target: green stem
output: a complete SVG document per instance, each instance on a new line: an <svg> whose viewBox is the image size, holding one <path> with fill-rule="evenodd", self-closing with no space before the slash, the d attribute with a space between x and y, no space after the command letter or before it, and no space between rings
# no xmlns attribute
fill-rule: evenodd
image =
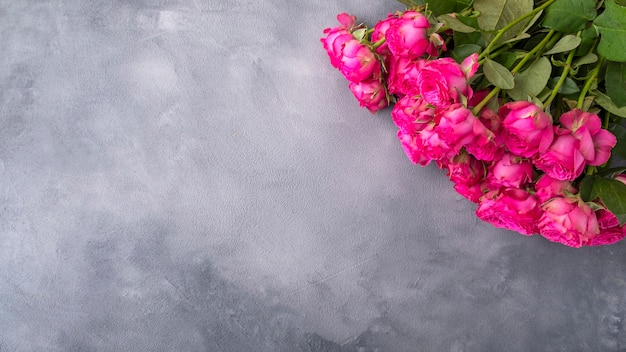
<svg viewBox="0 0 626 352"><path fill-rule="evenodd" d="M376 42L371 44L371 47L374 52L378 48L385 43L386 39L384 36L381 39Z"/></svg>
<svg viewBox="0 0 626 352"><path fill-rule="evenodd" d="M540 43L523 57L520 61L511 71L512 75L516 73L525 65L525 63L529 60L547 44L550 40L552 36L555 32L555 30L550 30L550 32L544 37ZM477 115L488 102L500 92L500 88L494 86L494 89L480 102L472 109L473 114Z"/></svg>
<svg viewBox="0 0 626 352"><path fill-rule="evenodd" d="M577 102L577 108L583 108L584 100L592 84L597 81L598 76L601 68L604 62L604 58L600 57L595 67L589 72L589 76L586 81L582 89Z"/></svg>
<svg viewBox="0 0 626 352"><path fill-rule="evenodd" d="M550 105L558 93L558 91L565 81L571 69L571 65L575 54L575 50L571 50L568 56L562 73L557 83L553 89L550 95L544 103L544 108ZM581 32L577 33L580 37Z"/></svg>
<svg viewBox="0 0 626 352"><path fill-rule="evenodd" d="M531 59L534 55L545 47L545 46L550 40L555 31L554 29L551 29L548 33L542 40L542 41L535 46L532 50L525 55L522 59L511 71L512 75L518 72L524 65L527 61Z"/></svg>
<svg viewBox="0 0 626 352"><path fill-rule="evenodd" d="M517 18L501 29L500 29L496 35L485 49L479 56L479 60L489 55L490 51L491 51L498 41L504 34L506 32L512 28L526 19L533 16L540 11L541 11L550 5L557 0L548 0L543 4L532 11L522 16Z"/></svg>
<svg viewBox="0 0 626 352"><path fill-rule="evenodd" d="M491 92L472 109L472 114L476 116L478 116L478 115L484 106L493 98L499 93L500 89L499 87L494 87Z"/></svg>

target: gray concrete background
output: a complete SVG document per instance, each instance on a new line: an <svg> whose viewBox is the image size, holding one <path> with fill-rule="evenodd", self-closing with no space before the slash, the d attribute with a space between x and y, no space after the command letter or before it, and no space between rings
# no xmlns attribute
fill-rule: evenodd
<svg viewBox="0 0 626 352"><path fill-rule="evenodd" d="M474 205L455 194L444 174L435 167L417 168L403 155L388 111L373 115L358 107L342 77L330 65L319 41L323 28L335 25L335 15L345 10L370 24L401 7L392 1L183 0L85 1L0 0L0 351L601 351L625 351L626 243L602 248L574 249L492 228L474 218Z"/></svg>

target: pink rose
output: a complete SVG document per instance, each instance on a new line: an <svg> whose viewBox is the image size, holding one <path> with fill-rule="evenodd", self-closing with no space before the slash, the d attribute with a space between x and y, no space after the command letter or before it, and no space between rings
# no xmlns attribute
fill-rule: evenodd
<svg viewBox="0 0 626 352"><path fill-rule="evenodd" d="M358 82L351 82L349 87L359 102L361 107L364 107L373 113L388 106L388 102L384 85L376 79Z"/></svg>
<svg viewBox="0 0 626 352"><path fill-rule="evenodd" d="M493 163L489 168L488 176L486 181L490 189L496 189L500 187L515 188L521 188L521 186L531 181L534 169L532 164L529 160L507 152L503 154L501 159Z"/></svg>
<svg viewBox="0 0 626 352"><path fill-rule="evenodd" d="M466 59L467 63L460 65L455 62L452 58L442 58L435 60L427 60L421 65L416 78L416 92L432 105L439 108L444 108L454 103L458 103L461 101L460 96L471 97L472 90L467 81L473 75L472 66L469 62L477 60L477 55L472 55ZM469 71L465 72L463 66L468 67Z"/></svg>
<svg viewBox="0 0 626 352"><path fill-rule="evenodd" d="M372 52L369 47L360 43L358 40L354 39L345 43L344 44L342 55L340 59L341 63L339 69L346 79L353 82L359 82L365 80L377 79L380 75L381 69L381 64Z"/></svg>
<svg viewBox="0 0 626 352"><path fill-rule="evenodd" d="M626 227L620 226L617 217L609 211L604 209L600 209L596 211L596 215L600 230L599 234L589 240L585 245L592 246L606 245L615 243L622 240L626 235Z"/></svg>
<svg viewBox="0 0 626 352"><path fill-rule="evenodd" d="M419 135L415 133L405 133L400 129L397 134L399 140L405 153L411 162L424 166L430 163L432 159L426 155L424 150L423 143Z"/></svg>
<svg viewBox="0 0 626 352"><path fill-rule="evenodd" d="M475 203L478 202L483 193L482 182L486 173L486 168L484 163L478 160L470 154L462 150L459 154L450 159L445 162L445 166L448 170L447 174L454 185L455 190L464 197ZM442 166L444 162L439 165Z"/></svg>
<svg viewBox="0 0 626 352"><path fill-rule="evenodd" d="M424 153L429 159L434 160L448 159L457 154L460 148L457 144L450 145L448 142L448 138L444 138L437 130L437 127L433 124L429 124L424 129L419 132L419 138L421 139Z"/></svg>
<svg viewBox="0 0 626 352"><path fill-rule="evenodd" d="M475 124L480 123L470 110L458 104L448 106L446 109L435 110L435 119L439 121L435 129L441 139L445 141L448 146L453 150L455 154L459 152L461 148L475 140L476 136L474 130Z"/></svg>
<svg viewBox="0 0 626 352"><path fill-rule="evenodd" d="M470 153L480 160L487 161L492 161L500 159L504 152L503 144L495 134L487 129L479 120L474 127L474 133L477 135L473 142L469 143L465 147Z"/></svg>
<svg viewBox="0 0 626 352"><path fill-rule="evenodd" d="M503 128L502 135L505 143L508 150L517 155L529 158L535 156L538 152L545 151L552 141L554 132L551 118L533 103L526 101L517 101L515 102L510 102L500 107L499 114L502 119Z"/></svg>
<svg viewBox="0 0 626 352"><path fill-rule="evenodd" d="M617 141L615 136L610 132L601 128L601 121L597 114L586 112L579 109L573 109L561 115L560 122L564 129L571 131L572 135L580 141L579 150L589 165L596 166L602 165L608 161L610 157L611 149L615 146Z"/></svg>
<svg viewBox="0 0 626 352"><path fill-rule="evenodd" d="M324 48L329 56L332 67L339 68L341 64L341 59L343 52L344 45L348 42L355 39L351 32L351 30L355 27L356 17L343 13L342 13L337 16L337 20L340 22L340 26L330 28L326 28L323 32L328 36L320 39Z"/></svg>
<svg viewBox="0 0 626 352"><path fill-rule="evenodd" d="M391 113L394 123L405 133L412 134L423 129L428 123L432 123L433 121L435 109L433 108L425 101L418 96L413 96L407 95L396 102Z"/></svg>
<svg viewBox="0 0 626 352"><path fill-rule="evenodd" d="M499 228L503 228L515 231L525 235L531 235L536 232L536 222L540 215L538 199L533 195L519 188L504 188L499 190L487 192L481 199L476 214L478 218Z"/></svg>
<svg viewBox="0 0 626 352"><path fill-rule="evenodd" d="M535 184L535 194L539 199L542 204L553 198L558 197L568 196L576 194L578 191L572 184L571 182L567 181L558 180L553 178L548 175L544 175L539 178Z"/></svg>
<svg viewBox="0 0 626 352"><path fill-rule="evenodd" d="M502 156L504 152L504 142L500 135L501 127L500 119L496 113L487 108L481 110L477 123L474 125L474 132L477 138L472 142L464 147L473 155L480 160L487 161L499 160Z"/></svg>
<svg viewBox="0 0 626 352"><path fill-rule="evenodd" d="M396 22L397 16L390 14L387 18L376 23L373 30L371 38L371 42L375 43L382 39L386 37L386 33L391 26ZM390 55L391 53L388 46L388 42L386 40L382 45L378 47L377 52L378 53L386 57Z"/></svg>
<svg viewBox="0 0 626 352"><path fill-rule="evenodd" d="M419 71L425 62L425 60L412 60L396 56L391 56L389 63L389 74L387 79L389 92L400 96L408 95L414 89Z"/></svg>
<svg viewBox="0 0 626 352"><path fill-rule="evenodd" d="M386 30L386 40L389 49L393 55L398 56L405 57L410 59L419 57L425 53L429 43L427 30L430 26L428 19L421 13L414 11L406 11Z"/></svg>
<svg viewBox="0 0 626 352"><path fill-rule="evenodd" d="M596 216L592 209L578 197L554 197L542 205L543 214L537 224L540 234L552 242L558 242L571 247L580 247L586 242L599 234L600 230Z"/></svg>
<svg viewBox="0 0 626 352"><path fill-rule="evenodd" d="M571 131L555 127L556 135L552 143L547 150L541 152L534 162L535 166L554 179L568 181L572 181L582 174L585 164L585 159L580 150L580 141L573 136Z"/></svg>
<svg viewBox="0 0 626 352"><path fill-rule="evenodd" d="M436 57L439 56L439 51L440 49L445 52L447 48L446 44L442 37L437 33L432 33L429 38L429 43L426 50L427 54L432 57Z"/></svg>
<svg viewBox="0 0 626 352"><path fill-rule="evenodd" d="M626 237L626 230L622 227L614 227L612 228L604 229L600 229L599 234L589 240L585 245L590 246L596 246L613 244L622 240Z"/></svg>

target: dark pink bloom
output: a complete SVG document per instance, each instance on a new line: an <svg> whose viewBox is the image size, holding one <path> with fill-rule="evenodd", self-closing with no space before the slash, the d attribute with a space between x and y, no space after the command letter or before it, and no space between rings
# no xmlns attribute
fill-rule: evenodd
<svg viewBox="0 0 626 352"><path fill-rule="evenodd" d="M388 87L390 93L402 96L410 94L415 91L415 84L420 69L426 61L421 59L417 60L412 60L405 58L395 56L391 56L389 63L389 74L387 79Z"/></svg>
<svg viewBox="0 0 626 352"><path fill-rule="evenodd" d="M622 240L626 235L626 226L620 226L617 217L609 211L604 209L600 209L596 211L596 215L600 230L599 234L589 240L585 245L592 246L606 245L615 243Z"/></svg>
<svg viewBox="0 0 626 352"><path fill-rule="evenodd" d="M508 150L517 155L529 158L534 156L538 153L546 150L552 141L554 132L551 118L533 103L526 101L517 101L515 102L510 102L500 107L499 114L503 121L503 130L502 135L505 143Z"/></svg>
<svg viewBox="0 0 626 352"><path fill-rule="evenodd" d="M435 109L418 96L407 95L396 102L391 113L394 123L405 133L412 134L423 129L428 123L432 123L433 121Z"/></svg>
<svg viewBox="0 0 626 352"><path fill-rule="evenodd" d="M598 235L600 231L598 222L594 211L578 197L554 197L542 205L543 214L537 224L540 234L551 241L561 243L571 247L580 247L591 239Z"/></svg>
<svg viewBox="0 0 626 352"><path fill-rule="evenodd" d="M352 82L359 82L365 80L377 79L380 75L381 69L381 64L367 45L361 44L358 40L354 39L345 43L340 61L341 61L339 69L346 79Z"/></svg>
<svg viewBox="0 0 626 352"><path fill-rule="evenodd" d="M555 197L560 197L575 195L578 191L572 184L571 182L559 180L553 178L548 175L544 175L539 178L535 184L535 194L539 199L542 204Z"/></svg>
<svg viewBox="0 0 626 352"><path fill-rule="evenodd" d="M554 179L568 181L572 181L582 174L585 164L585 159L580 150L580 141L572 135L571 131L555 127L556 135L554 140L547 150L543 151L539 155L534 161L535 166Z"/></svg>
<svg viewBox="0 0 626 352"><path fill-rule="evenodd" d="M579 149L588 164L594 166L598 166L607 162L610 157L611 149L615 146L617 141L615 136L610 132L601 128L601 121L597 114L582 111L581 109L573 109L561 115L560 120L561 125L566 129L572 132L572 135L580 141Z"/></svg>
<svg viewBox="0 0 626 352"><path fill-rule="evenodd" d="M373 113L388 106L388 102L384 85L376 79L358 82L351 82L349 87L359 102L361 107L364 107Z"/></svg>
<svg viewBox="0 0 626 352"><path fill-rule="evenodd" d="M507 152L503 154L501 159L494 162L489 168L488 176L486 181L490 189L496 189L500 187L513 188L521 188L521 186L531 181L534 168L532 164L529 160Z"/></svg>
<svg viewBox="0 0 626 352"><path fill-rule="evenodd" d="M622 227L614 227L612 228L604 229L600 229L599 234L589 240L585 245L590 246L596 246L613 244L622 240L626 237L626 230Z"/></svg>
<svg viewBox="0 0 626 352"><path fill-rule="evenodd" d="M373 44L384 38L386 38L386 32L397 19L397 16L390 14L387 18L378 22L374 27L374 31L372 32L371 41ZM378 47L377 52L385 57L390 55L391 53L388 46L388 42L386 40L382 45Z"/></svg>
<svg viewBox="0 0 626 352"><path fill-rule="evenodd" d="M429 38L429 43L426 50L427 54L432 57L436 57L439 56L439 51L440 49L445 52L447 49L446 44L442 37L437 33L432 33Z"/></svg>
<svg viewBox="0 0 626 352"><path fill-rule="evenodd" d="M351 30L355 27L356 17L343 13L342 13L337 16L340 26L331 28L327 28L322 32L326 34L326 37L320 39L324 48L329 56L332 66L339 68L341 65L341 60L343 53L344 45L348 42L355 39L351 32Z"/></svg>
<svg viewBox="0 0 626 352"><path fill-rule="evenodd" d="M533 195L519 188L504 188L499 190L491 191L486 194L481 198L476 214L478 218L499 228L503 228L515 231L525 235L531 235L536 232L536 223L541 214L539 208L538 199Z"/></svg>
<svg viewBox="0 0 626 352"><path fill-rule="evenodd" d="M427 165L432 159L426 155L424 150L423 143L419 135L415 133L405 133L400 129L397 134L398 138L400 141L403 149L408 158L415 164L419 164L423 166Z"/></svg>
<svg viewBox="0 0 626 352"><path fill-rule="evenodd" d="M471 97L472 90L467 81L473 74L472 70L465 72L461 65L457 64L452 58L442 58L435 60L425 60L418 71L416 79L416 92L432 105L439 108L444 108L450 105L461 101L460 96ZM473 60L477 60L477 55L472 55L466 59L469 63ZM471 64L468 63L464 66L471 67Z"/></svg>
<svg viewBox="0 0 626 352"><path fill-rule="evenodd" d="M419 57L425 53L429 43L427 31L430 26L428 19L421 13L414 11L405 11L386 31L386 40L389 49L393 55L398 56L405 57L410 59Z"/></svg>
<svg viewBox="0 0 626 352"><path fill-rule="evenodd" d="M454 152L455 154L459 152L462 147L473 142L476 137L474 130L475 123L480 123L470 110L458 104L454 104L435 112L438 123L435 130L438 134Z"/></svg>
<svg viewBox="0 0 626 352"><path fill-rule="evenodd" d="M465 151L461 151L459 154L448 160L444 164L448 171L447 173L450 179L454 183L454 187L457 192L474 203L478 202L483 193L482 182L486 173L486 165Z"/></svg>

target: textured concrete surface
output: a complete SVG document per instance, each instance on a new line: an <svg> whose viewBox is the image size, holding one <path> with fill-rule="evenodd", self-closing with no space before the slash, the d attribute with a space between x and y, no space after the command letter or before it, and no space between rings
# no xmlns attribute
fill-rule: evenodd
<svg viewBox="0 0 626 352"><path fill-rule="evenodd" d="M400 148L388 111L373 115L358 107L342 77L330 65L318 41L323 28L334 25L337 12L347 11L370 23L401 7L392 1L182 0L50 0L0 0L0 351L601 351L626 350L626 243L603 248L573 249L495 229L474 219L474 205L456 195L446 177L434 166L422 168L411 165Z"/></svg>

